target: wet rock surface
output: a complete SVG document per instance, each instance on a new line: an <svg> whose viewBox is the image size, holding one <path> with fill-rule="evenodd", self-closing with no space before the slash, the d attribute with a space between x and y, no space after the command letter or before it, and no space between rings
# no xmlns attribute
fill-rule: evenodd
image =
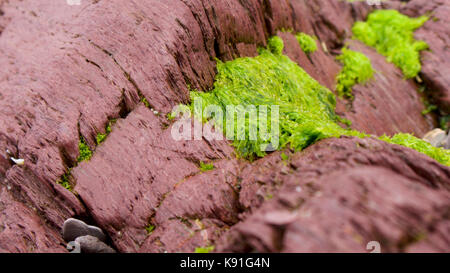
<svg viewBox="0 0 450 273"><path fill-rule="evenodd" d="M192 252L195 248L217 244L216 251L365 251L365 240L380 240L385 251L449 251L449 169L423 155L408 149L374 140L342 139L325 140L296 155L286 164L277 152L253 163L236 159L233 149L227 141L174 141L170 136L171 124L165 116L176 104L189 102L189 87L207 91L212 87L215 74L215 58L225 61L241 56L254 56L258 46L264 46L268 37L285 28L318 36L319 50L310 56L305 55L289 33L280 34L286 43L285 53L322 84L333 90L335 77L341 68L335 58L340 49L351 36L350 28L355 20L363 20L373 7L360 3L349 4L342 1L319 0L315 1L174 1L82 1L82 6L69 6L64 1L0 1L0 169L0 252L65 252L65 243L60 232L65 220L71 217L90 217L119 252ZM421 137L435 126L433 119L420 114L425 109L417 92L419 85L412 81L405 81L399 71L374 51L358 43L351 43L351 47L362 51L370 57L377 72L374 80L363 86L355 86L355 101L338 100L338 113L352 121L354 129L379 135L409 132ZM398 8L412 15L422 12L421 4L442 20L430 20L416 35L430 44L432 51L423 53L422 79L435 91L435 101L446 111L449 73L448 43L445 37L449 6L447 1L414 1ZM77 164L79 138L83 137L94 153L90 161ZM55 183L70 169L74 193ZM95 138L114 119L118 119L104 143L97 145ZM199 169L200 162L213 162L215 169L203 173ZM6 150L15 158L24 159L25 166L13 165ZM144 97L156 114L139 101ZM89 236L86 243L100 243Z"/></svg>

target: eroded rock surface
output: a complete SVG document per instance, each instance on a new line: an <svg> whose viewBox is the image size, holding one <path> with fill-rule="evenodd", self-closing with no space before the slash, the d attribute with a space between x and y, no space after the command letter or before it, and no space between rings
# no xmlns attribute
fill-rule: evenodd
<svg viewBox="0 0 450 273"><path fill-rule="evenodd" d="M235 252L250 251L265 252L364 252L369 241L379 241L383 252L418 251L445 252L449 251L450 169L412 150L373 139L358 139L345 137L340 139L327 139L316 144L300 153L292 154L289 160L282 160L279 153L275 153L254 164L243 171L240 196L241 203L246 208L245 219L231 228L229 232L222 237L217 251Z"/></svg>
<svg viewBox="0 0 450 273"><path fill-rule="evenodd" d="M290 184L282 180L278 186L245 183L262 174L267 178L280 176L279 167L287 173L295 173L299 167L272 162L279 152L256 162L260 173L248 162L236 159L233 148L226 141L174 141L170 136L171 124L165 117L174 105L189 102L189 87L207 91L212 87L215 74L215 57L225 61L238 57L257 55L257 46L265 46L267 38L278 33L286 42L286 53L322 84L333 90L335 77L341 67L334 58L351 34L351 26L355 20L363 20L373 7L360 3L351 4L336 0L299 1L177 0L159 1L83 0L81 6L68 6L64 0L16 1L0 1L0 178L0 251L19 252L49 252L66 250L60 230L65 220L71 217L89 217L105 232L118 251L164 252L191 251L220 241L219 250L301 251L344 250L364 251L362 242L350 243L349 239L329 240L320 221L312 222L310 227L324 244L311 243L309 248L299 249L295 241L303 239L300 226L285 235L293 236L292 245L261 244L260 240L273 239L281 229L274 228L299 219L286 214L286 206L271 212L270 225L253 222L265 207L270 211ZM378 208L379 218L395 216L387 226L395 231L387 240L386 250L395 251L410 250L410 236L405 247L393 247L409 224L418 222L419 231L428 230L426 239L411 245L431 251L448 250L448 214L445 210L448 187L448 169L418 153L375 141L373 145L384 148L383 164L364 154L366 163L352 171L343 158L359 155L354 139L323 141L309 149L319 149L337 170L320 171L315 178L325 194L327 207L317 207L321 215L342 214L342 220L328 217L330 222L345 225L355 214L363 225L371 220L354 204L355 212L342 205L333 210L334 190L352 202L361 200L361 183L367 184L369 197L387 204ZM356 43L351 45L367 54L372 60L377 71L375 79L366 86L355 86L355 102L338 101L338 113L352 120L355 129L375 134L411 132L421 136L433 127L433 121L420 114L424 108L417 93L418 85L411 81L404 81L398 70L369 48ZM434 39L428 41L433 51L425 53L423 79L442 94L446 92L448 75L444 73L450 59L442 57L448 50L445 40L437 38L448 14L448 2L435 0L426 9L435 10L443 20L430 22L419 32ZM290 34L280 32L283 28L318 36L319 51L307 57ZM232 244L223 238L242 236L239 227L260 226L259 235L250 245ZM95 153L90 161L77 164L79 138L84 139ZM105 142L97 146L95 139L113 118L117 120ZM56 183L70 168L74 194ZM385 186L381 181L370 179L378 176L392 181L393 193L382 195ZM26 161L24 166L13 165L5 150ZM346 155L327 151L334 142L345 147ZM395 204L402 197L406 205L418 200L409 213ZM213 162L215 169L207 172L199 171L199 162ZM401 9L412 13L421 1L412 1ZM367 240L373 233L367 231L360 237ZM389 167L391 163L405 169L397 170ZM445 95L437 97L445 107ZM364 181L355 185L347 181ZM274 188L268 194L264 187ZM294 156L302 161L303 154ZM325 183L335 179L337 184ZM422 219L427 212L431 218ZM149 103L144 107L143 98ZM343 192L347 187L352 193Z"/></svg>

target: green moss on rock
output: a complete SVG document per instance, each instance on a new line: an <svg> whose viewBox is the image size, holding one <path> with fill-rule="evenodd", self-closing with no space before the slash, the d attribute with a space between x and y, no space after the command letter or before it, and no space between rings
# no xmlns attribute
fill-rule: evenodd
<svg viewBox="0 0 450 273"><path fill-rule="evenodd" d="M432 158L444 165L450 166L450 150L445 150L447 149L433 147L432 145L425 141L415 137L409 134L400 133L393 136L394 137L381 136L380 139L390 143L396 144L410 148L427 155Z"/></svg>
<svg viewBox="0 0 450 273"><path fill-rule="evenodd" d="M213 246L202 247L198 247L195 249L195 253L209 253L213 251L214 251L215 247L216 246L211 245Z"/></svg>
<svg viewBox="0 0 450 273"><path fill-rule="evenodd" d="M352 89L354 85L367 82L369 79L373 78L374 72L370 59L362 53L343 48L342 54L336 58L343 64L343 67L336 79L337 84L336 89L339 96L344 97L353 98Z"/></svg>
<svg viewBox="0 0 450 273"><path fill-rule="evenodd" d="M268 50L274 54L277 55L282 55L284 47L284 43L283 40L279 37L277 36L273 36L275 37L271 37L268 41Z"/></svg>
<svg viewBox="0 0 450 273"><path fill-rule="evenodd" d="M211 170L215 169L214 168L214 165L212 163L208 163L200 162L200 164L199 168L201 172L205 172Z"/></svg>
<svg viewBox="0 0 450 273"><path fill-rule="evenodd" d="M73 191L73 188L70 182L71 169L69 169L61 178L61 179L56 182L65 188L70 191Z"/></svg>
<svg viewBox="0 0 450 273"><path fill-rule="evenodd" d="M96 140L98 145L105 141L107 137L111 132L112 130L112 126L116 121L116 119L113 119L109 121L108 124L105 129L105 134L103 134L99 133L96 137Z"/></svg>
<svg viewBox="0 0 450 273"><path fill-rule="evenodd" d="M203 109L209 105L219 105L225 114L227 105L257 106L264 105L270 106L279 105L279 123L280 133L278 150L289 144L294 150L300 150L321 139L332 137L338 137L344 134L363 136L361 133L341 128L336 122L338 118L334 111L336 100L332 92L321 85L311 77L300 67L286 56L277 54L283 50L282 40L272 38L271 41L276 41L276 50L259 49L260 55L252 58L239 58L225 63L218 61L217 66L218 72L213 90L207 93L191 91L192 109L196 98L203 98ZM267 153L260 148L264 143L268 145L270 141L265 141L260 138L252 142L247 136L245 140L234 140L233 144L236 148L239 156L252 160ZM248 130L251 121L246 116L246 136L250 135ZM223 125L226 120L215 120L216 124ZM218 126L226 132L226 126ZM267 120L269 131L271 125L269 120ZM251 124L259 129L258 124ZM269 118L271 113L269 107L268 112Z"/></svg>
<svg viewBox="0 0 450 273"><path fill-rule="evenodd" d="M376 49L381 54L387 57L388 61L393 63L402 70L406 78L413 78L421 71L420 55L420 51L427 49L428 45L423 41L418 41L414 39L413 32L425 23L429 18L425 16L415 18L411 18L402 14L395 10L377 10L370 14L366 22L356 22L352 29L355 38Z"/></svg>
<svg viewBox="0 0 450 273"><path fill-rule="evenodd" d="M311 77L300 67L286 56L277 54L283 51L278 39L271 39L276 42L276 50L260 49L260 55L252 58L240 58L224 63L218 60L217 67L218 71L213 91L205 92L191 91L191 110L195 110L195 100L201 98L203 102L201 112L209 105L218 105L225 114L227 105L258 106L265 105L270 106L279 105L279 119L278 123L280 130L278 151L288 145L296 151L302 150L319 140L332 137L349 136L366 137L370 135L340 127L337 122L343 122L335 113L336 100L334 94ZM399 134L391 138L384 136L379 139L414 149L429 156L446 165L450 165L450 159L449 151L433 147L424 141L408 134ZM271 141L259 138L251 141L247 136L244 140L232 140L239 156L252 160L256 158L265 156L266 152L260 149L261 144L267 144ZM213 117L212 121L226 132L225 117L220 119ZM253 124L246 114L245 118L246 130L245 135L249 135L248 128L255 125L258 129L258 124ZM272 124L268 120L267 124L269 131Z"/></svg>
<svg viewBox="0 0 450 273"><path fill-rule="evenodd" d="M81 137L79 143L79 156L77 159L78 162L87 161L92 157L92 152L88 145L86 143L83 137Z"/></svg>
<svg viewBox="0 0 450 273"><path fill-rule="evenodd" d="M309 35L305 33L299 33L295 35L297 40L299 43L303 51L307 54L308 54L312 53L316 51L318 47L315 39Z"/></svg>

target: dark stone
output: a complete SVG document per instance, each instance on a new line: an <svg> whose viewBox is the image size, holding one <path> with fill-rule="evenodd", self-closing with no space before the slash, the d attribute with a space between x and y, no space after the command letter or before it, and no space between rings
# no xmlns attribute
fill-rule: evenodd
<svg viewBox="0 0 450 273"><path fill-rule="evenodd" d="M103 242L101 241L96 237L88 235L84 236L82 236L75 239L75 243L77 243L80 245L81 253L115 253L116 251Z"/></svg>

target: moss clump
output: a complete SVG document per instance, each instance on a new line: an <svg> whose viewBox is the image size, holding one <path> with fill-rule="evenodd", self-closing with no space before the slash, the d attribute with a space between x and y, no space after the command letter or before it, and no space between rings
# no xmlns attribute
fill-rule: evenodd
<svg viewBox="0 0 450 273"><path fill-rule="evenodd" d="M423 41L417 41L414 39L413 32L425 23L429 18L425 16L414 18L410 18L402 14L395 10L377 10L370 14L366 22L356 22L352 29L356 39L360 40L366 44L373 47L381 54L387 57L388 61L393 63L402 70L406 78L413 78L421 71L420 55L420 51L428 48L428 45Z"/></svg>
<svg viewBox="0 0 450 273"><path fill-rule="evenodd" d="M112 125L116 122L116 119L113 119L109 121L108 124L105 129L105 134L103 134L99 133L96 137L97 144L100 144L106 140L107 136L111 133L112 129Z"/></svg>
<svg viewBox="0 0 450 273"><path fill-rule="evenodd" d="M92 157L92 152L88 145L86 143L83 137L81 137L79 143L79 156L77 159L78 162L87 161Z"/></svg>
<svg viewBox="0 0 450 273"><path fill-rule="evenodd" d="M56 182L65 188L70 191L73 191L73 188L69 180L71 173L71 169L69 169L61 178L61 179Z"/></svg>
<svg viewBox="0 0 450 273"><path fill-rule="evenodd" d="M213 251L215 247L216 246L210 245L212 246L203 247L199 247L195 249L195 253L209 253Z"/></svg>
<svg viewBox="0 0 450 273"><path fill-rule="evenodd" d="M300 150L321 139L332 137L338 137L344 134L363 136L363 134L341 128L336 122L338 118L334 111L336 101L332 92L322 86L295 63L286 56L278 54L284 47L281 39L271 38L269 45L277 44L276 50L259 49L260 55L252 58L240 58L224 63L218 61L217 67L218 71L213 91L207 93L191 91L191 107L194 108L195 100L200 97L203 101L203 111L207 105L219 105L225 114L227 105L257 106L264 105L270 106L279 105L279 145L276 149L280 149L289 144L294 150ZM260 146L269 145L270 140L264 140L258 135L258 140L251 140L247 137L243 140L234 140L233 144L236 148L239 156L252 160L258 157L263 157L266 153ZM249 136L249 126L256 126L259 130L259 122L250 119L246 116L245 136ZM214 119L219 128L223 128L226 133L225 120ZM267 120L268 132L271 127L271 120ZM269 106L267 117L271 116Z"/></svg>
<svg viewBox="0 0 450 273"><path fill-rule="evenodd" d="M150 224L149 225L145 227L145 231L146 230L148 235L152 234L155 228L155 226Z"/></svg>
<svg viewBox="0 0 450 273"><path fill-rule="evenodd" d="M200 166L199 168L201 172L204 172L209 171L214 169L214 165L212 163L208 163L200 162Z"/></svg>
<svg viewBox="0 0 450 273"><path fill-rule="evenodd" d="M370 79L373 78L374 72L370 59L363 54L343 47L342 54L336 58L344 65L342 69L336 78L337 84L336 88L339 96L344 97L353 98L352 87L357 84L366 82Z"/></svg>
<svg viewBox="0 0 450 273"><path fill-rule="evenodd" d="M280 129L278 151L289 144L292 149L299 151L319 140L331 137L339 137L343 135L362 137L369 136L353 130L344 129L337 124L343 121L334 112L336 100L334 94L314 80L301 68L286 56L277 54L265 49L259 49L260 55L253 58L239 58L225 63L218 61L217 67L218 71L213 91L205 93L191 90L191 103L190 108L194 110L194 115L198 115L197 111L204 111L208 105L218 105L225 114L227 105L258 106L265 105L270 106L279 105L279 116L278 125ZM443 164L450 165L449 151L433 147L424 141L407 134L399 134L391 138L384 136L379 139L411 148L428 155ZM262 139L259 134L257 140L251 140L247 137L243 140L234 139L233 143L239 156L252 160L256 158L265 156L266 152L260 148L262 144L268 144L270 140ZM245 137L249 135L249 127L256 126L259 130L259 123L249 119L248 115L245 115ZM221 119L213 116L212 121L226 133L227 129L225 116ZM203 100L202 109L195 109L195 101L198 97ZM268 132L270 130L272 121L267 121ZM283 51L278 45L276 52ZM236 126L232 129L236 130Z"/></svg>
<svg viewBox="0 0 450 273"><path fill-rule="evenodd" d="M283 40L280 37L276 36L272 36L268 41L268 47L267 47L269 51L276 55L282 55L282 53L284 48L284 44Z"/></svg>
<svg viewBox="0 0 450 273"><path fill-rule="evenodd" d="M296 38L300 45L303 51L307 54L309 54L315 52L317 49L317 44L315 39L309 35L305 33L298 33L297 35L296 33Z"/></svg>
<svg viewBox="0 0 450 273"><path fill-rule="evenodd" d="M150 108L150 104L146 98L142 96L141 101L147 108Z"/></svg>
<svg viewBox="0 0 450 273"><path fill-rule="evenodd" d="M417 138L409 134L400 133L393 136L394 137L381 136L380 139L390 143L401 145L410 148L427 155L432 158L444 165L450 166L450 150L445 150L447 149L433 147L432 145L425 141Z"/></svg>

